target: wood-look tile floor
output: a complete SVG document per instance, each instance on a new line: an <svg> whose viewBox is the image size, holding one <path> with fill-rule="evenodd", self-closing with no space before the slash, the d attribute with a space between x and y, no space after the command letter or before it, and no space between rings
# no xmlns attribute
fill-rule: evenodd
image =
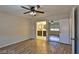
<svg viewBox="0 0 79 59"><path fill-rule="evenodd" d="M55 42L48 42L44 40L37 40L39 39L35 40L32 39L24 41L14 44L10 45L6 47L0 48L0 53L3 54L71 54L72 49L71 51L71 45L64 44Z"/></svg>

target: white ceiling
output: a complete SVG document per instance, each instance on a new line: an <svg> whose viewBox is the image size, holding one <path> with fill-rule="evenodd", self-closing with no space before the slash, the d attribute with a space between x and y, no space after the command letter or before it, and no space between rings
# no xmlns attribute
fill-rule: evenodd
<svg viewBox="0 0 79 59"><path fill-rule="evenodd" d="M49 17L50 16L51 17L56 16L61 17L65 17L69 16L69 15L71 11L74 6L70 5L41 5L41 9L40 7L39 10L42 10L46 13L44 14L37 14L37 16L33 16L36 17ZM24 17L34 17L32 16L28 14L24 14L22 13L28 11L28 10L21 8L20 5L0 5L0 12L3 12L11 14L18 16ZM26 5L26 7L27 7L27 6Z"/></svg>

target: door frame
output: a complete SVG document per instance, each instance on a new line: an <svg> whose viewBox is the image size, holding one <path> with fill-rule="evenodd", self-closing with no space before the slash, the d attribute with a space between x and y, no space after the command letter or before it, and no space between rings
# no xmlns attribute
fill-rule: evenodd
<svg viewBox="0 0 79 59"><path fill-rule="evenodd" d="M73 28L71 29L75 29L71 31L73 32L72 35L71 39L72 47L72 54L73 54L77 53L76 48L77 50L77 41L76 43L77 39L77 34L76 33L77 29L77 25L76 22L77 24L76 13L76 7L77 9L76 5L74 8L73 6L72 13L73 20L72 18L73 26L72 24Z"/></svg>
<svg viewBox="0 0 79 59"><path fill-rule="evenodd" d="M41 22L45 21L46 23L46 40L48 40L48 35L47 24L47 20L39 20L35 22L36 29L35 30L35 37L37 40L37 22Z"/></svg>

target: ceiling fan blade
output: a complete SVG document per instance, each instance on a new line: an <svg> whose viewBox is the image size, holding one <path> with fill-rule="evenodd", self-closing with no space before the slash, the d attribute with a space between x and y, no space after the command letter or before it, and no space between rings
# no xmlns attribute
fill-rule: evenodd
<svg viewBox="0 0 79 59"><path fill-rule="evenodd" d="M28 10L31 10L29 8L22 6L20 7Z"/></svg>
<svg viewBox="0 0 79 59"><path fill-rule="evenodd" d="M41 13L45 14L44 13L43 11L39 11L35 10L35 12Z"/></svg>
<svg viewBox="0 0 79 59"><path fill-rule="evenodd" d="M27 11L29 12L24 12L24 14L30 13L32 11Z"/></svg>
<svg viewBox="0 0 79 59"><path fill-rule="evenodd" d="M40 8L40 5L37 5L37 8Z"/></svg>

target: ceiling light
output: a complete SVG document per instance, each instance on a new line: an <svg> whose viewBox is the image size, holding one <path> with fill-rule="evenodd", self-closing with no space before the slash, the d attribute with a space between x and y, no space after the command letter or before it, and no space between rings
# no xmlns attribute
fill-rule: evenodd
<svg viewBox="0 0 79 59"><path fill-rule="evenodd" d="M36 12L31 12L28 14L35 16L36 16Z"/></svg>

